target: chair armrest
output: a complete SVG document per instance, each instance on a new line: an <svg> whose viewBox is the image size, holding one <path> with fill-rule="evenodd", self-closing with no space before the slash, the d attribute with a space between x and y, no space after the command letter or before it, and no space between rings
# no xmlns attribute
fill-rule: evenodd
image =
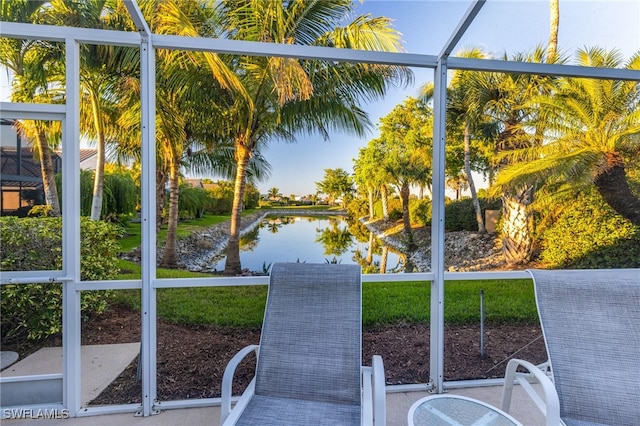
<svg viewBox="0 0 640 426"><path fill-rule="evenodd" d="M230 360L225 369L222 380L221 397L221 423L222 425L231 412L232 384L235 372L239 364L246 356L255 351L257 357L258 353L259 345L249 345L241 350Z"/></svg>
<svg viewBox="0 0 640 426"><path fill-rule="evenodd" d="M511 359L507 365L504 384L501 409L508 413L511 403L511 399L514 383L517 382L545 416L547 426L555 426L562 424L560 420L559 399L554 384L544 371L530 362L517 359ZM544 397L544 401L530 383L531 375L541 386ZM528 373L516 373L517 367L523 367Z"/></svg>
<svg viewBox="0 0 640 426"><path fill-rule="evenodd" d="M362 383L362 413L361 426L385 426L386 420L386 395L384 369L382 359L379 355L374 355L372 359L372 367L365 366L361 367Z"/></svg>
<svg viewBox="0 0 640 426"><path fill-rule="evenodd" d="M386 382L383 361L381 355L374 355L372 358L372 377L373 399L374 423L375 426L385 426L386 422Z"/></svg>

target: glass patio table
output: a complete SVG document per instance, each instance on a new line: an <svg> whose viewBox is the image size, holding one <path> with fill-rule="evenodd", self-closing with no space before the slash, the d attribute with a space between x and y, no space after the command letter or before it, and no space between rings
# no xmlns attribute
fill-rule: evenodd
<svg viewBox="0 0 640 426"><path fill-rule="evenodd" d="M420 399L413 404L408 413L408 426L442 426L446 425L469 426L521 426L523 425L508 414L484 402L466 397L454 395L434 395Z"/></svg>

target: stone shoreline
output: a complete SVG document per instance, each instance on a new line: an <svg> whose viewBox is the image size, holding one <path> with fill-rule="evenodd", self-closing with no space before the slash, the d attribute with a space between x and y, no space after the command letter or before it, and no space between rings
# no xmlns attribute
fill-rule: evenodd
<svg viewBox="0 0 640 426"><path fill-rule="evenodd" d="M505 263L494 234L461 231L445 233L445 269L449 271L476 271L502 269ZM189 237L178 240L177 246L178 264L180 268L196 272L217 272L209 265L215 265L224 255L229 235L229 221L225 221L204 230L193 232ZM429 272L431 260L431 229L427 227L412 228L417 249L409 253L403 232L401 222L384 221L380 219L370 220L363 218L360 222L380 240L390 247L408 256L408 262L414 266L414 272ZM241 224L241 235L251 232L267 215L300 215L311 216L344 215L344 211L324 211L300 209L276 209L251 213L243 217ZM137 249L121 256L128 260L139 262L141 252ZM158 247L157 260L161 259L163 247ZM245 270L242 275L251 275L257 272Z"/></svg>

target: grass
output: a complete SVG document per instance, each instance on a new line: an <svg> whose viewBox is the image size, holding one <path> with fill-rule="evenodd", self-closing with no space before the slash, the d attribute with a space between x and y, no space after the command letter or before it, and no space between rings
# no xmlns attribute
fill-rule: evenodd
<svg viewBox="0 0 640 426"><path fill-rule="evenodd" d="M159 289L157 299L158 315L167 321L178 324L199 325L216 325L246 327L259 327L262 322L266 297L266 286L243 286L239 287L210 287ZM535 302L532 282L528 280L484 280L480 281L449 281L445 283L445 324L467 324L478 323L480 319L480 290L484 293L486 323L537 323L538 319ZM401 282L363 283L363 326L370 326L401 323L428 323L430 319L430 283L410 281ZM184 236L195 230L206 228L228 219L228 216L209 216L205 218L179 223L178 236ZM140 292L136 290L117 291L114 302L136 309L140 307ZM140 224L131 224L127 230L127 236L121 240L121 250L126 251L138 246L140 242ZM182 270L157 268L157 278L211 277L211 274L197 273ZM121 259L119 279L139 279L141 275L141 266ZM166 238L166 230L158 238Z"/></svg>
<svg viewBox="0 0 640 426"><path fill-rule="evenodd" d="M211 287L159 289L157 303L159 316L172 323L194 325L216 325L246 327L259 327L262 322L267 291L266 286ZM445 323L450 324L469 324L478 323L480 318L480 290L484 290L485 308L485 319L487 323L537 323L537 318L532 282L528 280L484 280L480 281L452 281L445 284ZM430 319L430 286L427 282L405 282L363 283L363 326L369 326L403 323L428 323ZM134 308L140 306L140 291L120 291L116 297L117 302Z"/></svg>
<svg viewBox="0 0 640 426"><path fill-rule="evenodd" d="M185 238L195 231L205 229L229 219L230 215L214 215L192 220L180 221L177 231L178 238ZM130 223L125 228L126 236L120 240L121 251L126 252L131 250L139 246L141 241L141 223ZM163 226L158 233L157 238L160 243L166 241L166 226ZM256 210L250 210L242 213L250 214Z"/></svg>

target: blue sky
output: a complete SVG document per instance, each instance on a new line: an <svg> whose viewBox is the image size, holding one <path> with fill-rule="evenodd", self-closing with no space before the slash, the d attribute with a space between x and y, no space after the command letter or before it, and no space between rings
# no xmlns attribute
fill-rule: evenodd
<svg viewBox="0 0 640 426"><path fill-rule="evenodd" d="M358 150L377 135L377 127L362 139L347 134L335 133L328 142L319 137L300 136L296 143L273 142L262 152L272 166L271 177L257 186L265 194L269 188L277 187L283 195L304 195L317 192L315 182L322 180L326 168L343 168L351 173L354 158L358 156ZM608 49L618 48L627 60L634 52L640 52L640 0L560 0L559 50L572 55L578 48L596 46ZM549 0L524 1L518 0L488 0L455 50L477 47L497 57L530 51L538 45L546 43L549 29ZM414 53L438 54L469 6L469 0L367 0L362 4L358 3L357 13L392 17L394 25L403 35L406 52ZM433 70L415 69L415 87L402 90L393 90L381 101L369 104L365 107L374 125L408 96L416 96L419 85L432 80ZM5 72L0 70L0 100L8 100L9 95Z"/></svg>

